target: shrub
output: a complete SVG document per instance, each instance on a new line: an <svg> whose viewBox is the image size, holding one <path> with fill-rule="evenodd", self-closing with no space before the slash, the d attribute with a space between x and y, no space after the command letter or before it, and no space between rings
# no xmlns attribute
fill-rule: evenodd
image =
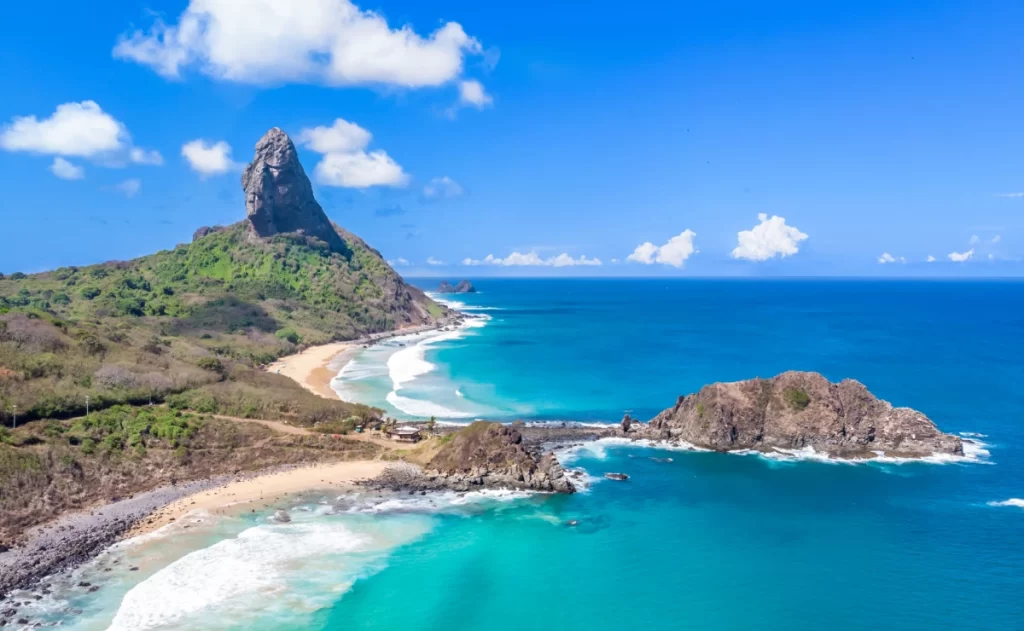
<svg viewBox="0 0 1024 631"><path fill-rule="evenodd" d="M784 398L790 406L792 408L799 411L804 409L810 404L810 398L808 394L805 390L796 388L789 388L784 391Z"/></svg>
<svg viewBox="0 0 1024 631"><path fill-rule="evenodd" d="M84 287L79 292L82 298L87 300L91 300L95 298L101 294L101 290L95 287Z"/></svg>
<svg viewBox="0 0 1024 631"><path fill-rule="evenodd" d="M220 373L223 373L224 367L222 363L219 359L212 357L201 357L196 363L196 365L204 370Z"/></svg>
<svg viewBox="0 0 1024 631"><path fill-rule="evenodd" d="M26 278L26 274L19 272L15 272L11 274L9 278L12 280L20 280Z"/></svg>
<svg viewBox="0 0 1024 631"><path fill-rule="evenodd" d="M283 328L275 332L275 336L279 339L287 341L292 344L299 344L301 340L301 336L292 328L288 327L287 328Z"/></svg>
<svg viewBox="0 0 1024 631"><path fill-rule="evenodd" d="M64 305L70 304L71 301L69 296L66 293L60 292L54 294L51 298L51 302L55 304Z"/></svg>

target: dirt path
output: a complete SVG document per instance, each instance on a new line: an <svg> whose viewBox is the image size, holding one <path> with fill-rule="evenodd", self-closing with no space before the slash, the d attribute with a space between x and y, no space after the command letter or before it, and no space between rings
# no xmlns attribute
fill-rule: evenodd
<svg viewBox="0 0 1024 631"><path fill-rule="evenodd" d="M280 421L276 421L260 419L251 419L219 415L215 415L215 418L236 422L258 424L282 433L293 435L313 435L316 433L308 429L287 424Z"/></svg>

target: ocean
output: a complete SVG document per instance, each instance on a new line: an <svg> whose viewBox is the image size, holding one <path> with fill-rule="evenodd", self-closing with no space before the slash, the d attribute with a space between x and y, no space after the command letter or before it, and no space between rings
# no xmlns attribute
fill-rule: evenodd
<svg viewBox="0 0 1024 631"><path fill-rule="evenodd" d="M476 317L459 330L399 338L371 347L341 367L332 385L344 397L383 407L395 418L464 423L476 419L616 423L625 412L645 420L708 382L770 376L791 369L819 371L833 380L854 377L883 399L922 410L942 429L970 439L970 458L915 462L837 463L805 458L676 451L603 442L563 451L564 465L585 470L591 483L578 495L559 497L509 493L402 497L302 495L291 500L292 524L275 524L267 512L200 516L107 552L34 607L71 629L374 629L378 630L563 629L1024 629L1024 283L1015 281L631 280L478 279L478 294L441 297ZM628 473L627 483L601 479L609 470ZM93 594L76 587L79 580L103 586ZM415 281L429 291L437 280Z"/></svg>

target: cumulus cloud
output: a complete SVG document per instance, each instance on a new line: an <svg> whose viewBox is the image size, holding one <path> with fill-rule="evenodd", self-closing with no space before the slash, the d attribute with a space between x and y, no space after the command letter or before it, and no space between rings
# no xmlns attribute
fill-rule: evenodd
<svg viewBox="0 0 1024 631"><path fill-rule="evenodd" d="M757 261L764 261L778 256L785 257L798 253L799 249L798 244L802 241L807 239L808 235L796 228L785 223L785 218L773 215L770 219L766 213L759 213L758 218L760 223L751 230L742 231L738 233L738 246L731 252L731 257Z"/></svg>
<svg viewBox="0 0 1024 631"><path fill-rule="evenodd" d="M545 258L540 257L535 250L525 254L515 251L503 258L496 257L491 254L482 259L467 258L462 261L463 265L475 266L488 265L509 267L514 266L534 266L557 267L586 266L601 266L601 261L597 258L589 258L584 255L574 258L566 253L563 253L553 257Z"/></svg>
<svg viewBox="0 0 1024 631"><path fill-rule="evenodd" d="M163 164L163 157L157 150L145 150L134 146L129 153L129 158L131 162L142 165L154 165L158 166Z"/></svg>
<svg viewBox="0 0 1024 631"><path fill-rule="evenodd" d="M932 263L936 261L936 258L932 255L928 255L925 262Z"/></svg>
<svg viewBox="0 0 1024 631"><path fill-rule="evenodd" d="M655 263L659 263L678 268L682 268L689 257L698 252L695 248L694 241L696 233L688 229L670 239L663 246L657 246L649 241L637 246L631 254L625 260L649 265Z"/></svg>
<svg viewBox="0 0 1024 631"><path fill-rule="evenodd" d="M456 22L446 22L428 36L417 34L409 24L393 29L380 14L362 10L349 0L317 0L301 2L282 2L275 0L192 0L174 25L157 19L148 32L138 30L122 35L113 50L114 57L146 65L168 79L179 79L184 69L194 68L213 78L243 83L265 85L298 82L338 86L376 84L413 88L442 85L460 77L466 56L484 54L481 44Z"/></svg>
<svg viewBox="0 0 1024 631"><path fill-rule="evenodd" d="M0 144L6 151L21 151L34 153L89 158L103 154L110 154L126 148L131 139L125 126L103 110L95 101L90 101L70 102L59 105L51 116L41 120L34 116L14 117L11 123L5 126L0 137Z"/></svg>
<svg viewBox="0 0 1024 631"><path fill-rule="evenodd" d="M974 247L964 252L952 252L947 255L949 259L954 262L964 262L970 260L973 256L975 252Z"/></svg>
<svg viewBox="0 0 1024 631"><path fill-rule="evenodd" d="M438 266L445 265L445 262L432 256L429 256L426 261L428 265L434 266Z"/></svg>
<svg viewBox="0 0 1024 631"><path fill-rule="evenodd" d="M464 189L458 183L447 176L432 178L424 188L421 196L426 200L430 201L444 199L449 199L459 197L464 193Z"/></svg>
<svg viewBox="0 0 1024 631"><path fill-rule="evenodd" d="M128 198L131 198L138 194L141 189L141 181L138 179L128 179L117 184L114 188L114 190Z"/></svg>
<svg viewBox="0 0 1024 631"><path fill-rule="evenodd" d="M1001 240L1001 235L995 235L990 241L991 244L998 244Z"/></svg>
<svg viewBox="0 0 1024 631"><path fill-rule="evenodd" d="M398 257L400 258L389 260L387 261L389 265L394 266L405 266L409 264L409 262L406 258Z"/></svg>
<svg viewBox="0 0 1024 631"><path fill-rule="evenodd" d="M410 178L397 163L383 150L366 151L373 134L354 123L338 118L329 127L321 126L301 130L297 138L299 143L324 156L314 169L314 175L319 183L329 186L352 188L366 188L374 186L405 186Z"/></svg>
<svg viewBox="0 0 1024 631"><path fill-rule="evenodd" d="M459 82L459 100L460 104L474 107L478 109L482 109L492 104L494 99L485 91L483 84L476 80L464 80Z"/></svg>
<svg viewBox="0 0 1024 631"><path fill-rule="evenodd" d="M213 143L200 139L184 143L181 153L193 170L199 173L204 177L223 174L237 169L242 166L231 159L231 148L229 144L223 141Z"/></svg>
<svg viewBox="0 0 1024 631"><path fill-rule="evenodd" d="M877 260L879 264L886 264L899 262L900 263L905 263L906 261L905 257L895 257L887 252L883 252L878 258Z"/></svg>
<svg viewBox="0 0 1024 631"><path fill-rule="evenodd" d="M61 179L71 180L84 179L84 168L76 165L59 156L54 158L53 162L50 167L50 171L57 177Z"/></svg>
<svg viewBox="0 0 1024 631"><path fill-rule="evenodd" d="M0 147L6 151L91 159L104 166L121 166L128 161L146 165L163 164L159 152L134 147L127 127L101 108L94 100L59 104L50 116L42 119L35 116L16 116L0 130ZM60 167L51 166L51 171L57 174L56 168L65 167L66 162ZM72 172L64 168L64 173Z"/></svg>

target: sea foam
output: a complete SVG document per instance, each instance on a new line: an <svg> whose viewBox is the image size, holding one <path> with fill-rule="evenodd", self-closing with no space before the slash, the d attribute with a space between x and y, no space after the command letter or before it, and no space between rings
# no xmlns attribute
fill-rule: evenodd
<svg viewBox="0 0 1024 631"><path fill-rule="evenodd" d="M1024 509L1024 499L1016 498L1012 498L1007 500L1001 501L991 501L987 503L989 506L1000 507L1016 507Z"/></svg>
<svg viewBox="0 0 1024 631"><path fill-rule="evenodd" d="M262 525L247 529L235 537L191 553L170 564L129 591L125 596L109 628L113 630L138 630L198 626L215 629L218 619L233 626L253 615L268 616L266 603L272 600L282 613L314 611L334 601L360 576L375 569L372 561L398 545L414 540L430 530L430 521L407 523L401 533L356 532L339 521L321 518L315 521L276 525ZM290 588L300 581L303 589Z"/></svg>

